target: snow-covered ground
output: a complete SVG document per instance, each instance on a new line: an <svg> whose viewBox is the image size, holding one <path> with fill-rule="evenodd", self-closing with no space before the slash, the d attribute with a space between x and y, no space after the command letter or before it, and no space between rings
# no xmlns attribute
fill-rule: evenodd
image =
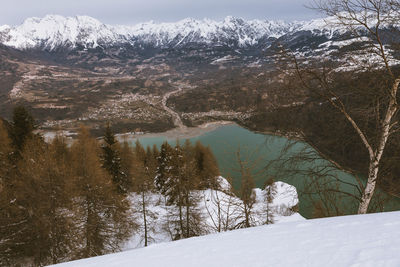
<svg viewBox="0 0 400 267"><path fill-rule="evenodd" d="M202 219L198 227L201 228L199 235L204 235L227 231L234 229L241 228L240 225L244 220L244 208L242 200L232 193L232 188L225 178L219 177L220 190L212 190L210 189L192 192L192 195L197 198L198 203L196 208L198 215ZM262 190L257 188L253 189L253 193L255 201L251 209L249 221L252 226L257 226L266 224L268 218L269 223L279 223L283 222L305 220L301 215L294 211L298 203L298 195L295 187L282 182L274 182L275 193L272 203L266 202L266 190ZM173 205L167 206L163 195L154 192L146 194L146 208L148 232L148 245L172 241L176 233L175 229L177 225L172 222L178 220L177 208ZM128 241L124 246L124 250L127 250L144 247L144 226L142 208L141 195L131 194L130 198L134 211L136 221L139 226L138 230Z"/></svg>
<svg viewBox="0 0 400 267"><path fill-rule="evenodd" d="M173 267L188 266L192 267L201 266L213 267L234 266L256 267L261 266L325 266L358 266L362 267L393 266L400 266L400 212L385 213L328 218L261 226L160 244L140 249L61 264L66 267L71 266L104 267L119 266L156 266Z"/></svg>

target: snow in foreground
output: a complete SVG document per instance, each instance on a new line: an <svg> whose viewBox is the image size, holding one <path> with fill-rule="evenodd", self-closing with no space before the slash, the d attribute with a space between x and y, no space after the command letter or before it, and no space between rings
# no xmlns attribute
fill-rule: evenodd
<svg viewBox="0 0 400 267"><path fill-rule="evenodd" d="M107 266L161 266L170 267L188 266L192 267L201 266L244 266L248 267L267 266L356 266L400 266L400 212L374 214L338 217L277 224L238 230L167 243L158 244L145 248L62 264L59 266L92 266L96 267Z"/></svg>
<svg viewBox="0 0 400 267"><path fill-rule="evenodd" d="M233 194L232 187L226 179L220 176L218 180L220 186L220 190L213 190L209 189L205 190L193 191L191 196L195 196L198 200L197 209L198 216L203 219L198 222L198 226L201 230L198 235L205 235L228 230L240 228L238 226L244 221L244 205L242 200ZM272 202L268 203L266 199L267 191L256 188L253 189L253 195L255 199L249 218L251 227L266 224L267 217L272 218L273 223L280 223L294 221L305 220L300 214L294 211L299 202L297 192L295 187L279 181L274 183L275 192ZM179 220L176 206L168 206L165 202L165 197L160 193L148 193L146 200L146 205L147 221L149 240L149 244L152 245L156 243L171 242L176 234L177 223L172 223ZM144 247L144 226L141 205L141 196L132 192L130 199L134 208L139 212L135 212L136 221L139 226L139 230L124 244L123 251L127 250Z"/></svg>

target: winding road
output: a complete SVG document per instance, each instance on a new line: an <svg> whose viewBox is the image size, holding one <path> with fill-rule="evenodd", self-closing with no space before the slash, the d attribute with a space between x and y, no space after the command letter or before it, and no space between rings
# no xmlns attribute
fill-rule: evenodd
<svg viewBox="0 0 400 267"><path fill-rule="evenodd" d="M163 96L162 103L163 108L171 115L173 119L174 125L182 130L188 129L187 128L183 123L179 114L167 106L167 101L170 96L180 93L183 89L182 87L178 87L179 89L167 93Z"/></svg>

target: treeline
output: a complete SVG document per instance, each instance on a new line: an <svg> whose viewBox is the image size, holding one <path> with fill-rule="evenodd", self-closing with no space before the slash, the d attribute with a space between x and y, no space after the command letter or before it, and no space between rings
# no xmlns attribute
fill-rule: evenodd
<svg viewBox="0 0 400 267"><path fill-rule="evenodd" d="M75 141L69 145L63 136L56 136L50 143L46 143L41 136L34 134L35 126L33 118L23 107L15 108L12 122L0 121L0 265L34 265L38 266L100 255L121 250L126 241L134 234L140 232L147 246L150 232L148 220L152 215L148 207L148 199L153 192L161 193L169 207L169 231L174 240L203 234L200 227L201 221L198 210L198 199L194 191L209 188L218 189L218 166L210 149L198 143L194 145L187 141L173 147L166 143L162 145L160 151L156 146L146 149L138 143L133 147L127 142L119 143L108 126L101 142L91 136L88 129L82 126ZM132 203L131 194L139 197Z"/></svg>

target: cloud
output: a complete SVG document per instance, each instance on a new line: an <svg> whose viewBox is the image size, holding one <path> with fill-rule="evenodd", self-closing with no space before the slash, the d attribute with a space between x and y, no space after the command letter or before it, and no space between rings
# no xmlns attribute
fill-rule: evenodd
<svg viewBox="0 0 400 267"><path fill-rule="evenodd" d="M199 19L203 18L220 19L228 15L246 18L247 19L257 18L262 19L274 19L295 20L306 19L317 16L314 12L304 7L311 0L248 0L244 1L232 0L204 0L200 1L178 0L56 0L2 0L2 7L0 13L0 24L8 24L12 25L19 24L27 17L41 17L47 14L57 14L66 16L87 15L94 17L106 23L113 24L132 24L140 22L152 20L160 22L163 21L176 21L187 17L191 17Z"/></svg>

